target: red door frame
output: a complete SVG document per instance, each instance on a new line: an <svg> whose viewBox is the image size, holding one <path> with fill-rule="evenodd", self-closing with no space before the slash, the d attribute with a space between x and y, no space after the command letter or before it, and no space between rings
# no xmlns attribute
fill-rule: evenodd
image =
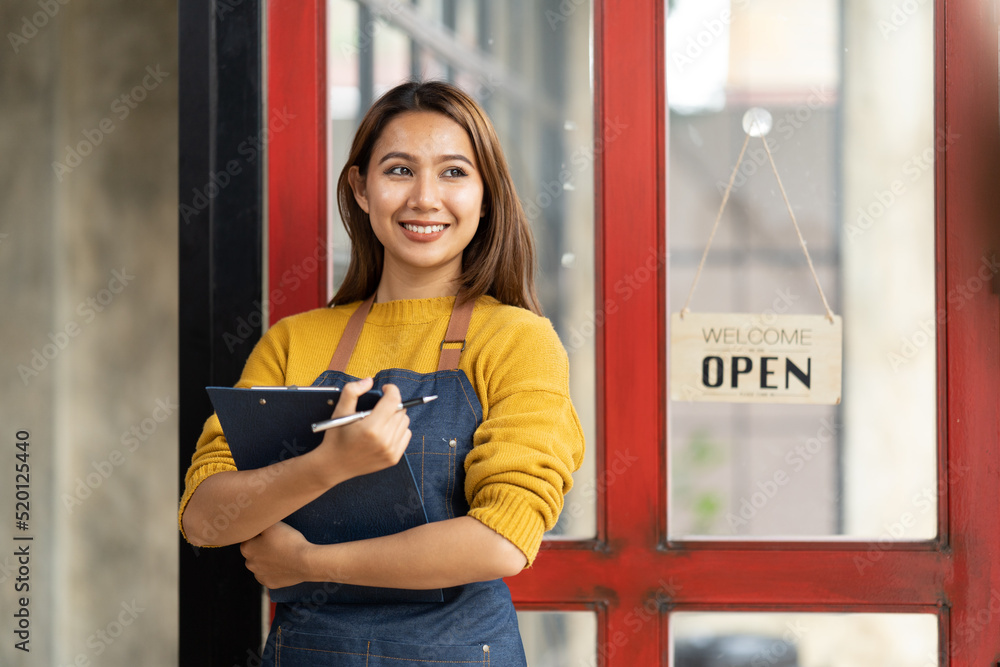
<svg viewBox="0 0 1000 667"><path fill-rule="evenodd" d="M263 116L269 120L279 114L290 119L280 131L269 133L267 144L267 223L268 311L271 324L288 315L326 304L327 216L327 193L326 54L326 21L325 0L267 0L265 17L267 78L266 87L267 113Z"/></svg>
<svg viewBox="0 0 1000 667"><path fill-rule="evenodd" d="M998 455L1000 376L1000 281L977 276L984 259L1000 251L1000 203L994 194L1000 169L996 18L991 3L935 1L936 128L958 138L936 156L939 414L939 539L874 547L870 543L672 542L666 538L666 265L658 261L654 276L626 298L614 289L621 279L649 269L650 254L665 258L666 119L664 93L664 2L652 0L595 0L595 128L604 128L608 120L627 129L597 152L597 308L608 315L598 335L598 437L589 450L598 463L597 535L595 540L546 542L534 567L508 581L519 609L588 609L598 613L598 654L606 667L669 664L669 610L892 612L925 612L939 615L941 663L955 667L996 665L1000 654L1000 570L1000 512L983 502L996 497L1000 472ZM268 163L271 320L325 303L323 267L310 274L310 258L325 260L326 218L324 0L268 0L268 116L285 109L297 116L287 129L270 137ZM621 451L637 458L641 464L622 466L614 459ZM870 564L860 574L856 562Z"/></svg>

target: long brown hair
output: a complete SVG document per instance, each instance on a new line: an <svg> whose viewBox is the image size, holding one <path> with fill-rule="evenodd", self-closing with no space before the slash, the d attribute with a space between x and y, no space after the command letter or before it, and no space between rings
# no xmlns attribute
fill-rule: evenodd
<svg viewBox="0 0 1000 667"><path fill-rule="evenodd" d="M372 230L368 216L355 199L349 178L351 168L357 166L362 177L366 176L374 147L386 125L397 115L411 111L433 111L447 116L464 128L470 139L484 186L483 200L485 213L473 238L465 249L460 280L465 297L473 299L483 295L493 296L502 303L521 307L542 314L534 286L535 257L531 229L516 193L499 140L491 122L480 106L461 89L441 81L411 81L397 86L380 97L366 113L355 135L348 159L340 175L337 190L339 211L351 242L350 262L343 283L329 304L338 305L365 299L376 290L382 273L384 249Z"/></svg>

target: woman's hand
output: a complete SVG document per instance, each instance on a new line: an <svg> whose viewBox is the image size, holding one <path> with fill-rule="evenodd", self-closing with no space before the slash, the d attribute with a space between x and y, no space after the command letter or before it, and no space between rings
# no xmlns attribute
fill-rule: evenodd
<svg viewBox="0 0 1000 667"><path fill-rule="evenodd" d="M241 544L240 549L246 560L246 566L254 575L257 581L268 588L280 588L293 585L310 580L307 563L307 554L313 546L299 531L282 522L278 522L265 530L259 535Z"/></svg>
<svg viewBox="0 0 1000 667"><path fill-rule="evenodd" d="M370 415L352 424L326 430L322 443L311 453L317 464L317 469L330 486L351 478L382 470L396 464L404 454L410 440L409 419L405 412L397 409L402 400L396 385L387 384L382 387L383 394ZM344 385L340 398L333 414L334 418L355 413L358 398L373 387L373 379L367 378Z"/></svg>
<svg viewBox="0 0 1000 667"><path fill-rule="evenodd" d="M216 545L220 546L244 542L320 496L334 486L348 479L386 468L397 463L403 455L411 437L408 415L398 409L400 402L399 389L392 385L384 385L384 395L368 417L352 424L327 430L320 445L308 453L283 460L261 469L219 472L204 480L190 499L183 516L185 535L196 546ZM341 416L355 413L358 397L373 386L373 380L369 378L345 385L333 416ZM235 507L234 502L239 502L238 512L232 513L226 508Z"/></svg>

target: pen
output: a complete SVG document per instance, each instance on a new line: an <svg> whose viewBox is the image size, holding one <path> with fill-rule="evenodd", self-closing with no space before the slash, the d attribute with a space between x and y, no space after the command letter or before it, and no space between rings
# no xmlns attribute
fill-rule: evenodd
<svg viewBox="0 0 1000 667"><path fill-rule="evenodd" d="M349 424L364 418L371 414L372 410L368 410L358 412L348 415L319 422L312 424L311 428L314 433L320 432L328 429ZM399 405L397 409L399 410L427 403L436 399L437 395L430 395L405 401Z"/></svg>

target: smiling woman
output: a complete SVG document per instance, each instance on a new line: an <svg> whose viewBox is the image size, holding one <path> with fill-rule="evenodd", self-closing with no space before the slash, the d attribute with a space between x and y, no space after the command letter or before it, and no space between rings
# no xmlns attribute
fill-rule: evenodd
<svg viewBox="0 0 1000 667"><path fill-rule="evenodd" d="M337 188L341 212L352 241L348 276L328 307L285 318L270 328L252 352L237 387L310 384L342 389L334 417L353 413L360 394L378 386L385 394L366 419L328 431L314 450L259 470L237 470L216 416L207 421L187 477L180 518L185 536L196 545L240 543L247 567L269 589L317 581L325 605L309 595L278 603L263 662L291 667L313 665L422 665L428 663L526 665L515 612L503 577L514 576L535 559L544 533L554 526L583 456L583 434L569 395L567 356L549 321L541 317L533 285L534 258L531 235L491 123L476 103L459 89L441 82L409 83L394 87L372 106L360 126ZM314 544L281 520L339 484L396 464L408 456L429 523L396 534L337 544ZM443 602L398 602L398 593L386 589L443 590ZM206 535L203 528L239 498L252 498L218 530ZM439 400L411 416L397 408L403 397L433 395ZM366 589L365 603L345 602L336 595L341 582Z"/></svg>
<svg viewBox="0 0 1000 667"><path fill-rule="evenodd" d="M330 303L343 304L369 296L376 288L383 272L388 229L405 222L417 227L432 222L449 224L465 241L457 246L463 249L457 279L471 299L486 294L506 303L541 313L534 286L534 246L530 227L518 197L500 143L491 123L478 104L458 88L439 82L399 85L377 100L359 126L337 189L339 209L351 242L351 259L343 283ZM380 189L376 197L367 189L376 184ZM423 239L412 234L405 238L415 242ZM439 238L432 231L429 241ZM376 206L370 217L368 206Z"/></svg>
<svg viewBox="0 0 1000 667"><path fill-rule="evenodd" d="M356 164L349 167L349 178L357 204L369 215L372 230L385 250L380 300L404 298L406 293L443 296L454 293L453 282L461 272L463 251L473 238L484 213L483 186L468 135L459 124L438 112L419 111L400 114L387 125L373 151L374 163L364 176Z"/></svg>

